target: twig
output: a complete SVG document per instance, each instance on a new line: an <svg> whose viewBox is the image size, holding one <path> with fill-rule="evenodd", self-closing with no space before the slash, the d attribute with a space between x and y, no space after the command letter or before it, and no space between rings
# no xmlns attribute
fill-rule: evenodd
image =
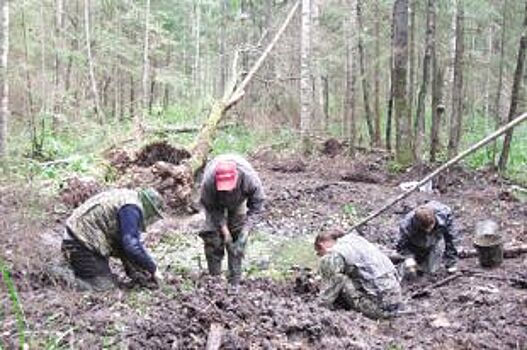
<svg viewBox="0 0 527 350"><path fill-rule="evenodd" d="M377 210L361 221L353 226L348 232L351 232L361 226L383 213L395 204L404 199L426 183L451 166L455 164L464 158L495 139L509 130L513 128L526 120L527 120L527 113L524 113L486 137L470 147L435 170L426 176L410 189L391 200L384 206Z"/></svg>
<svg viewBox="0 0 527 350"><path fill-rule="evenodd" d="M216 323L211 323L206 346L206 350L217 350L221 347L223 328L220 324Z"/></svg>
<svg viewBox="0 0 527 350"><path fill-rule="evenodd" d="M418 298L430 295L430 294L432 290L440 287L447 284L452 281L462 276L464 274L461 272L457 272L457 273L447 277L433 284L426 287L425 288L413 293L411 296L412 299L417 298Z"/></svg>

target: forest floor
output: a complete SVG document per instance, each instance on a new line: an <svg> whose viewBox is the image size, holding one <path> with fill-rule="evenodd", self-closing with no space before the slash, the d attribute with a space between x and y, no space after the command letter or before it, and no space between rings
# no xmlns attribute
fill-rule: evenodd
<svg viewBox="0 0 527 350"><path fill-rule="evenodd" d="M0 338L5 348L15 348L19 341L19 329L25 329L25 340L31 348L61 348L204 349L212 323L223 329L222 349L527 349L527 289L509 282L506 277L527 278L527 255L505 260L501 266L491 270L481 269L476 258L460 260L460 276L419 298L411 298L413 293L446 277L446 272L421 278L403 287L411 314L388 320L374 321L352 311L332 311L318 306L316 296L318 285L315 276L316 258L312 249L312 239L316 233L328 227L339 226L345 228L401 192L399 183L419 179L428 169L415 168L403 173L392 173L386 155L377 153L359 156L355 162L341 155L318 155L307 160L294 155L279 156L270 151L260 151L250 157L265 186L268 201L265 213L256 227L248 247L244 279L238 296L227 295L225 279L212 279L205 274L201 243L196 234L202 214L180 215L156 224L149 231L145 240L167 276L166 282L157 290L126 288L103 293L80 293L47 278L46 267L58 261L60 254L60 223L67 213L56 214L53 204L29 200L31 194L22 187L0 186L0 254L10 268L18 291L26 326L18 324L4 284L0 284L1 310ZM438 200L452 207L461 237L460 245L472 248L475 222L492 218L500 224L500 232L508 244L527 243L527 205L511 191L511 184L490 173L456 168L438 179L434 193L416 193L367 225L361 233L371 241L393 249L400 217L416 205L430 199ZM47 215L30 215L28 208L47 204ZM115 270L123 277L118 265Z"/></svg>

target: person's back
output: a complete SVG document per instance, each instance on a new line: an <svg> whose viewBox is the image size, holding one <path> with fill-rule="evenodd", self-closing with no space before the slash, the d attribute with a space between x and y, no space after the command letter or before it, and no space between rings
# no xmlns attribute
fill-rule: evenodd
<svg viewBox="0 0 527 350"><path fill-rule="evenodd" d="M345 259L347 268L345 272L353 281L357 288L361 289L370 295L378 298L388 291L397 293L400 292L400 285L397 276L397 272L395 267L388 257L383 253L374 245L363 238L353 233L350 233L337 241L330 251L339 254Z"/></svg>

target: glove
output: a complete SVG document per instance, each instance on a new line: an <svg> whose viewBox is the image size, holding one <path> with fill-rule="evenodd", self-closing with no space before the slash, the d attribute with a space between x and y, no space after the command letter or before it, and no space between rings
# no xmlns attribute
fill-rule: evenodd
<svg viewBox="0 0 527 350"><path fill-rule="evenodd" d="M457 265L455 263L454 265L448 266L446 269L449 274L452 274L458 271Z"/></svg>
<svg viewBox="0 0 527 350"><path fill-rule="evenodd" d="M156 270L152 276L152 278L155 282L159 283L164 281L164 277L159 270L160 269L156 269Z"/></svg>
<svg viewBox="0 0 527 350"><path fill-rule="evenodd" d="M246 244L248 239L248 233L246 230L242 230L235 241L234 240L230 246L231 251L235 256L239 257L243 257L245 249Z"/></svg>
<svg viewBox="0 0 527 350"><path fill-rule="evenodd" d="M404 271L404 275L407 276L411 279L416 277L417 275L417 264L414 258L407 258L406 260L405 258L403 265Z"/></svg>

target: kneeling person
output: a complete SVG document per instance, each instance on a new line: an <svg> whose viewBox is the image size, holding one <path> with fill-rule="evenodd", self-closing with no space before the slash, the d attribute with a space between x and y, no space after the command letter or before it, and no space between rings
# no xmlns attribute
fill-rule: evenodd
<svg viewBox="0 0 527 350"><path fill-rule="evenodd" d="M217 157L208 163L204 171L200 192L200 201L205 210L206 218L205 228L199 233L204 241L204 247L209 273L218 276L221 272L221 265L226 247L228 255L229 282L235 286L239 284L241 277L241 266L249 231L255 214L259 213L262 209L264 201L264 194L262 184L254 168L243 158L237 155L226 154Z"/></svg>
<svg viewBox="0 0 527 350"><path fill-rule="evenodd" d="M410 276L415 275L416 271L427 273L434 273L439 269L442 259L448 272L452 273L456 271L457 257L457 251L454 242L456 234L454 228L451 208L437 201L431 201L418 207L407 214L400 223L399 234L399 239L397 243L397 251L406 258L403 264L403 273Z"/></svg>
<svg viewBox="0 0 527 350"><path fill-rule="evenodd" d="M163 206L163 200L159 193L152 189L148 188L137 191L126 189L114 189L97 194L75 209L66 222L66 230L62 245L62 251L73 271L80 287L85 289L104 290L115 286L114 279L109 266L109 257L117 257L122 261L127 275L135 282L142 284L159 281L162 277L154 261L143 245L140 239L140 231L144 230L146 226L162 216L160 211Z"/></svg>
<svg viewBox="0 0 527 350"><path fill-rule="evenodd" d="M379 250L376 246L354 233L350 233L343 237L344 233L338 230L332 230L318 235L315 241L315 249L318 255L322 257L320 263L320 272L325 285L319 297L323 305L330 307L341 306L347 309L353 309L362 313L371 318L388 318L394 316L402 304L401 288L396 269L388 257Z"/></svg>

